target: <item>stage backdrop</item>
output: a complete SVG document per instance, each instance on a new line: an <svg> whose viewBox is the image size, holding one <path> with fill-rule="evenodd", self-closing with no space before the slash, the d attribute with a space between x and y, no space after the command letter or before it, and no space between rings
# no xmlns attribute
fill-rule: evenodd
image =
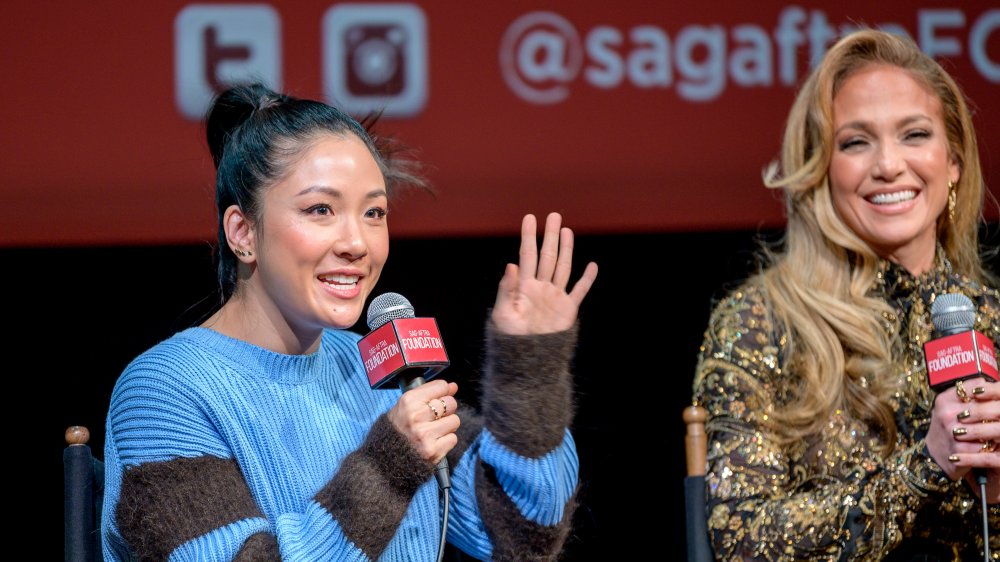
<svg viewBox="0 0 1000 562"><path fill-rule="evenodd" d="M712 0L696 2L471 2L442 0L413 3L343 3L309 0L239 3L141 2L108 0L100 2L13 2L5 6L0 26L4 86L1 96L0 246L187 243L214 239L213 174L199 121L213 93L228 83L253 77L294 94L339 104L359 116L376 107L386 110L381 129L418 149L440 194L436 200L422 195L402 199L391 222L395 236L447 236L507 233L525 211L562 210L578 232L601 233L761 228L782 223L779 199L760 185L761 169L778 153L783 122L796 87L836 34L866 23L913 36L926 52L941 57L974 102L988 184L1000 194L1000 138L1000 11L994 1L846 2L815 9L773 0L742 4Z"/></svg>

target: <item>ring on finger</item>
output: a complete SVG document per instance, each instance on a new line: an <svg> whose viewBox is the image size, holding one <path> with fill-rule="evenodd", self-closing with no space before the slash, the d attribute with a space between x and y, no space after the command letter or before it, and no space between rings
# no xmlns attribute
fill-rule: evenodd
<svg viewBox="0 0 1000 562"><path fill-rule="evenodd" d="M971 399L966 391L962 380L958 380L955 384L956 393L959 398L963 403L967 403L971 401Z"/></svg>
<svg viewBox="0 0 1000 562"><path fill-rule="evenodd" d="M434 418L434 420L438 420L441 416L440 412L429 402L427 402L427 405L431 410L433 414Z"/></svg>
<svg viewBox="0 0 1000 562"><path fill-rule="evenodd" d="M448 415L448 411L447 404L443 399L439 399L442 405L443 411L442 416Z"/></svg>
<svg viewBox="0 0 1000 562"><path fill-rule="evenodd" d="M987 440L982 444L981 451L984 452L993 452L997 447L996 443L992 440Z"/></svg>

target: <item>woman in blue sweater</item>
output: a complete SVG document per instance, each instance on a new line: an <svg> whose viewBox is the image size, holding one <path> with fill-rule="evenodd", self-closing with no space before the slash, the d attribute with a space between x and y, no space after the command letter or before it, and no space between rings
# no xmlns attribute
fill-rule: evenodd
<svg viewBox="0 0 1000 562"><path fill-rule="evenodd" d="M592 262L568 292L574 236L555 213L548 215L539 252L533 215L522 222L520 263L507 265L486 330L486 353L480 415L458 405L455 385L438 378L407 392L370 389L356 343L360 335L347 330L357 322L388 255L387 206L397 188L421 182L400 159L351 117L323 103L280 95L260 85L237 86L218 96L209 114L206 131L217 171L216 197L219 223L218 269L224 304L201 325L178 333L137 357L115 385L106 426L106 491L103 542L105 560L435 560L442 521L433 466L446 455L453 470L448 542L480 559L555 559L569 530L577 481L577 456L569 427L572 414L569 362L576 342L576 313L598 272Z"/></svg>

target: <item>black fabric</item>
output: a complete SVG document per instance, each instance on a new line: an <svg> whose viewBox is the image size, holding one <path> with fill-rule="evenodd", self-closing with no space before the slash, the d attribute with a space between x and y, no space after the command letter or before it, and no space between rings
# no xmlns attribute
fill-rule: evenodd
<svg viewBox="0 0 1000 562"><path fill-rule="evenodd" d="M687 551L687 562L712 562L714 558L709 541L707 526L705 483L704 476L688 476L684 478Z"/></svg>
<svg viewBox="0 0 1000 562"><path fill-rule="evenodd" d="M93 456L90 447L84 444L69 445L64 450L64 558L66 562L99 562L103 560L100 544L100 518L104 487L104 464Z"/></svg>

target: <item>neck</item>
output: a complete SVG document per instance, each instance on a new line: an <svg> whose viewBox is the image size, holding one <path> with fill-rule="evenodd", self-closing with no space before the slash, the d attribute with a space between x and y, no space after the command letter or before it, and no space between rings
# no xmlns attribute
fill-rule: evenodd
<svg viewBox="0 0 1000 562"><path fill-rule="evenodd" d="M232 338L238 339L265 349L279 353L293 355L313 353L318 349L322 334L322 329L315 329L302 332L297 331L285 321L283 317L274 311L270 314L246 292L237 292L214 314L200 325Z"/></svg>
<svg viewBox="0 0 1000 562"><path fill-rule="evenodd" d="M901 247L889 252L882 254L884 258L903 267L912 275L918 276L930 270L934 267L938 243L936 237L932 235L908 245Z"/></svg>

